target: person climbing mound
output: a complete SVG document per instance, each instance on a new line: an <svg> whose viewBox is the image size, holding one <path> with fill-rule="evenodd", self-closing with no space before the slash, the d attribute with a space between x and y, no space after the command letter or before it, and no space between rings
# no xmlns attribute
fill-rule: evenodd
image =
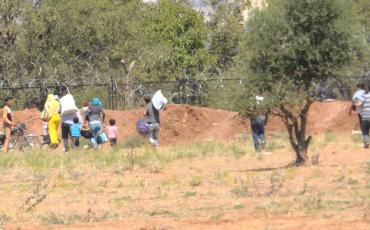
<svg viewBox="0 0 370 230"><path fill-rule="evenodd" d="M265 125L267 124L268 116L268 111L265 110L263 105L264 99L263 95L260 92L255 98L255 100L252 113L250 120L251 127L254 145L255 150L258 152L264 150L265 144Z"/></svg>
<svg viewBox="0 0 370 230"><path fill-rule="evenodd" d="M144 96L144 100L146 104L144 111L144 115L146 118L148 123L149 131L149 140L150 144L154 147L158 147L158 136L160 128L160 115L159 111L162 110L166 109L166 105L168 101L163 95L159 89L154 95L151 100L149 96Z"/></svg>

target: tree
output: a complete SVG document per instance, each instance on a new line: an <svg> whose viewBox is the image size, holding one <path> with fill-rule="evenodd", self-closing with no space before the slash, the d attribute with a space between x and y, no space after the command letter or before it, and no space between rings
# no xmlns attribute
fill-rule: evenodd
<svg viewBox="0 0 370 230"><path fill-rule="evenodd" d="M209 54L205 46L207 35L207 30L202 15L183 3L170 0L161 0L156 4L149 6L146 10L145 19L146 23L144 23L143 28L146 34L147 44L146 54L142 57L146 64L145 68L146 72L142 72L146 79L153 80L173 80L179 77L185 72L190 75L194 75L198 70L202 70L206 66L215 63L215 58Z"/></svg>
<svg viewBox="0 0 370 230"><path fill-rule="evenodd" d="M364 59L364 63L360 63L366 66L369 71L370 69L370 20L370 2L367 0L356 0L356 5L357 13L359 17L362 28L362 32L367 42L367 44L366 51L362 53L366 56L362 59Z"/></svg>
<svg viewBox="0 0 370 230"><path fill-rule="evenodd" d="M234 58L237 54L239 45L242 39L243 27L243 18L241 14L241 10L237 10L247 6L244 4L235 6L231 4L226 4L218 6L216 13L212 17L210 24L211 31L210 36L210 43L209 52L217 57L217 67L225 70L233 64Z"/></svg>
<svg viewBox="0 0 370 230"><path fill-rule="evenodd" d="M120 61L124 55L127 58L134 58L139 46L136 41L141 39L137 35L138 27L135 18L139 15L138 11L139 5L128 1L124 3L101 0L94 1L82 0L78 1L74 0L46 0L38 8L30 11L25 24L26 35L24 41L25 51L24 56L28 56L39 65L51 63L55 67L61 70L57 77L63 79L63 72L67 75L85 75L85 71L88 71L91 66L100 72L107 72L110 67L117 69L121 69Z"/></svg>
<svg viewBox="0 0 370 230"><path fill-rule="evenodd" d="M267 2L267 7L254 13L246 27L247 45L247 53L243 56L248 60L251 76L248 80L249 84L265 91L275 114L280 116L287 128L290 143L296 154L295 164L305 163L308 159L307 151L311 138L307 133L308 110L314 101L312 91L316 83L324 82L328 79L338 77L338 72L355 57L354 46L363 42L358 38L357 23L352 3L345 0L273 0ZM253 93L254 89L248 91Z"/></svg>
<svg viewBox="0 0 370 230"><path fill-rule="evenodd" d="M12 67L16 66L15 56L16 43L19 36L22 32L21 20L23 15L23 11L24 1L20 0L5 0L0 3L0 58L0 73L3 78L7 78L13 74Z"/></svg>

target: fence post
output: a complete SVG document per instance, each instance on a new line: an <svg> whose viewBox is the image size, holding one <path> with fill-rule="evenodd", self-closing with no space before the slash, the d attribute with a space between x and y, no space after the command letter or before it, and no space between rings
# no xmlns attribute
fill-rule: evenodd
<svg viewBox="0 0 370 230"><path fill-rule="evenodd" d="M112 96L113 108L115 111L118 107L117 100L117 86L118 85L114 84L113 78L112 80Z"/></svg>
<svg viewBox="0 0 370 230"><path fill-rule="evenodd" d="M115 100L114 93L115 95L114 88L114 84L113 77L111 74L110 79L110 91L109 89L110 95L110 106L112 110L116 109L115 106Z"/></svg>
<svg viewBox="0 0 370 230"><path fill-rule="evenodd" d="M108 92L108 108L111 109L112 109L111 102L111 86L112 85L108 84L107 85L108 90L107 88Z"/></svg>

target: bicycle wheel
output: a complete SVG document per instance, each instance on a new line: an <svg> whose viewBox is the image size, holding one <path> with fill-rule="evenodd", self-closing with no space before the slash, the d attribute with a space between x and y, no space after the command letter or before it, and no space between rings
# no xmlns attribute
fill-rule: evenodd
<svg viewBox="0 0 370 230"><path fill-rule="evenodd" d="M40 150L42 145L42 143L39 136L34 134L28 134L23 136L21 136L19 141L20 147L22 151L36 150Z"/></svg>

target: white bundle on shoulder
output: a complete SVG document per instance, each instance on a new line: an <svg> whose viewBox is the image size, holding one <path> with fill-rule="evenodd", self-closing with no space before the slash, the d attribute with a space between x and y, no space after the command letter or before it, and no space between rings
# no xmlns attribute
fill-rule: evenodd
<svg viewBox="0 0 370 230"><path fill-rule="evenodd" d="M73 97L69 92L68 94L64 96L60 99L61 109L61 114L64 115L76 113L78 110L77 105L76 107L75 101Z"/></svg>
<svg viewBox="0 0 370 230"><path fill-rule="evenodd" d="M168 102L167 98L164 97L161 91L162 90L158 90L153 96L152 99L152 103L155 109L160 110L163 106L167 104Z"/></svg>

